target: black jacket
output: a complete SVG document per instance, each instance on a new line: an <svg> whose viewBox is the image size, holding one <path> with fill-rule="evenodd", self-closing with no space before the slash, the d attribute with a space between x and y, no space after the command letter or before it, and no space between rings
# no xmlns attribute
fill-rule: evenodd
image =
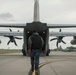
<svg viewBox="0 0 76 75"><path fill-rule="evenodd" d="M30 41L31 49L41 49L43 45L43 40L39 34L32 34L32 36L30 36Z"/></svg>

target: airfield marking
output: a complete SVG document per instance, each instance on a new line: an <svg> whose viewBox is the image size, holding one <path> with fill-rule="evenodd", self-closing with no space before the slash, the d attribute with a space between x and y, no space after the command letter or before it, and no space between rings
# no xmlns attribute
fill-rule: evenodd
<svg viewBox="0 0 76 75"><path fill-rule="evenodd" d="M40 68L47 64L52 63L50 62L44 62L40 64L39 63L39 68ZM35 69L33 73L31 74L33 75L37 75L35 73Z"/></svg>
<svg viewBox="0 0 76 75"><path fill-rule="evenodd" d="M65 60L57 60L59 61L56 60L54 61L50 61L44 62L40 64L39 63L39 68L40 68L50 63L61 61L67 61ZM33 75L37 75L35 73L35 69L33 73L31 74Z"/></svg>

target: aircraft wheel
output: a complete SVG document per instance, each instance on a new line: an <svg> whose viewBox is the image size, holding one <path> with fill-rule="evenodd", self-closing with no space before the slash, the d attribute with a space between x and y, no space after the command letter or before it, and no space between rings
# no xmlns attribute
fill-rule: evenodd
<svg viewBox="0 0 76 75"><path fill-rule="evenodd" d="M49 53L47 51L46 56L49 56Z"/></svg>
<svg viewBox="0 0 76 75"><path fill-rule="evenodd" d="M26 56L26 53L23 53L23 56Z"/></svg>
<svg viewBox="0 0 76 75"><path fill-rule="evenodd" d="M46 56L49 56L50 50L48 50L46 54Z"/></svg>
<svg viewBox="0 0 76 75"><path fill-rule="evenodd" d="M25 50L22 49L23 56L26 56L26 54Z"/></svg>

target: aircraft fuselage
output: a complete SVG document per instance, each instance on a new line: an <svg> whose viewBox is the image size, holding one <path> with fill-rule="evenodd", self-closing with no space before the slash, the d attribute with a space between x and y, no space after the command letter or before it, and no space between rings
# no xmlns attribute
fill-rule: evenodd
<svg viewBox="0 0 76 75"><path fill-rule="evenodd" d="M44 41L44 45L42 49L41 48L41 53L45 53L46 56L49 49L49 31L47 27L47 24L45 23L37 22L33 22L31 23L27 23L26 29L25 27L24 30L24 42L23 49L25 49L24 55L26 55L28 52L28 43L27 45L28 41L29 35L30 37L35 29L43 39Z"/></svg>

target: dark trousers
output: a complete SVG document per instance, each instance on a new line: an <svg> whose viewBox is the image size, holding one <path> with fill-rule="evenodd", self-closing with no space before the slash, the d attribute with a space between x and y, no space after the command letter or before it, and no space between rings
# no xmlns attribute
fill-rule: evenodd
<svg viewBox="0 0 76 75"><path fill-rule="evenodd" d="M40 50L39 49L33 50L32 48L31 55L31 68L33 72L34 70L34 66L36 71L40 68L38 68L39 64L39 62Z"/></svg>

